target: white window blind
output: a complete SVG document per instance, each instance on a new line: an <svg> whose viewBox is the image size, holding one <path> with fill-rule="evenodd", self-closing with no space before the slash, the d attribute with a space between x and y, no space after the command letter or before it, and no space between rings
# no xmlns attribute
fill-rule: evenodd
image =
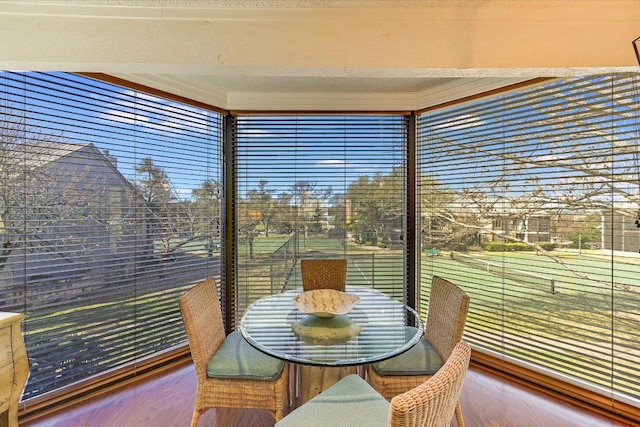
<svg viewBox="0 0 640 427"><path fill-rule="evenodd" d="M477 348L538 369L635 406L640 406L640 330L637 325L640 314L640 229L638 225L640 171L638 75L603 75L571 78L488 99L482 99L451 108L421 113L418 122L419 179L417 188L421 199L422 245L422 306L426 307L431 275L440 275L460 285L470 294L471 304L464 337Z"/></svg>
<svg viewBox="0 0 640 427"><path fill-rule="evenodd" d="M402 299L406 281L406 245L403 236L405 228L407 117L399 115L239 115L235 129L237 168L236 204L238 261L237 275L238 313L256 299L282 290L302 287L299 260L306 258L347 258L347 285L372 287Z"/></svg>
<svg viewBox="0 0 640 427"><path fill-rule="evenodd" d="M3 246L0 258L0 309L27 313L23 328L30 365L30 376L23 399L31 398L186 342L176 298L194 283L220 272L219 201L222 121L219 113L84 77L65 73L23 73L1 72L0 77L0 235Z"/></svg>

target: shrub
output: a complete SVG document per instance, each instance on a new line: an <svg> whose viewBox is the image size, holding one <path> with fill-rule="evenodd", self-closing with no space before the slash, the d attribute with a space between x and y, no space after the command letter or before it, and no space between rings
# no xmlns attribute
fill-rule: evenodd
<svg viewBox="0 0 640 427"><path fill-rule="evenodd" d="M491 241L492 242L483 243L481 246L483 249L492 252L501 252L505 250L505 243L501 242Z"/></svg>
<svg viewBox="0 0 640 427"><path fill-rule="evenodd" d="M551 242L538 242L538 245L543 249L547 251L551 251L555 249L557 245Z"/></svg>
<svg viewBox="0 0 640 427"><path fill-rule="evenodd" d="M535 249L525 243L519 242L497 242L493 241L482 244L482 248L491 252L503 252L501 251L509 252L524 251L533 250Z"/></svg>

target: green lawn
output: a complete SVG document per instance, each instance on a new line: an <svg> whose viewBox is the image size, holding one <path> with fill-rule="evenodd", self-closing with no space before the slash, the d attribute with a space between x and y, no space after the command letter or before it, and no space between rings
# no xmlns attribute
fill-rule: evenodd
<svg viewBox="0 0 640 427"><path fill-rule="evenodd" d="M640 265L632 262L616 262L612 269L610 260L596 256L559 253L562 263L531 252L499 254L486 252L474 254L479 258L543 277L554 277L554 293L544 280L527 282L512 275L505 276L452 259L446 251L439 256L422 256L421 312L426 313L430 280L434 274L450 279L466 290L472 299L466 329L466 339L473 344L571 375L600 386L611 387L610 379L615 366L616 389L637 397L640 380L640 327ZM148 324L161 332L148 340L163 339L160 347L181 342L183 338L176 298L186 287L152 291L144 296L122 291L111 301L88 301L85 306L46 313L42 317L29 315L27 322L27 340L37 346L43 355L59 352L67 348L66 340L81 340L87 349L83 354L70 355L61 363L46 358L34 359L36 352L30 354L33 364L32 390L46 386L47 376L39 378L38 370L51 371L58 375L89 375L103 368L93 365L95 360L110 364L109 352L129 352L132 360L147 353L125 348L129 335L138 333L135 325ZM284 254L283 246L290 236L273 235L268 238L261 235L254 242L253 258L249 257L247 246L241 245L238 266L238 315L256 299L285 288L301 287L298 256L345 256L349 259L347 278L348 285L372 286L398 298L402 297L404 266L402 252L349 244L346 251L337 240L314 236L299 243L298 254ZM195 243L185 245L185 251L197 257L206 257L206 250ZM92 319L113 319L109 326L96 330L91 327ZM73 337L61 332L77 329ZM170 312L169 321L158 323L158 319L165 319Z"/></svg>
<svg viewBox="0 0 640 427"><path fill-rule="evenodd" d="M303 257L347 257L348 263L347 284L354 286L373 286L397 297L402 295L403 260L401 251L382 250L353 244L349 244L346 251L338 239L329 238L325 235L302 237L296 242L292 240L286 251L283 246L288 240L290 236L268 236L261 235L254 240L253 257L250 256L246 242L241 244L239 253L238 272L239 289L238 296L238 316L250 304L257 299L285 289L291 289L302 286L298 260Z"/></svg>
<svg viewBox="0 0 640 427"><path fill-rule="evenodd" d="M601 257L557 253L558 260L531 252L509 253L482 253L473 254L477 258L501 264L509 269L511 274L503 277L497 269L474 266L450 258L448 253L435 257L422 257L423 294L428 293L428 282L432 274L448 278L463 287L472 298L465 335L471 343L539 365L558 370L592 383L610 388L611 371L615 367L618 380L616 388L637 396L640 373L633 366L640 366L640 332L638 326L640 318L640 265L633 262L616 262L612 267L611 260ZM546 281L527 281L528 274L554 279L554 293ZM522 271L522 280L517 280L517 271ZM421 305L426 309L426 297Z"/></svg>

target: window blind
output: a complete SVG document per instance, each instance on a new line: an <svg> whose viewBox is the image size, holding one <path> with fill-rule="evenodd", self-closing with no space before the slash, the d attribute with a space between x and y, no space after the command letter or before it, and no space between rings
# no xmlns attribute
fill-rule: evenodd
<svg viewBox="0 0 640 427"><path fill-rule="evenodd" d="M407 118L402 115L263 115L241 114L237 118L235 137L237 165L236 214L237 220L238 266L237 270L238 316L252 302L269 294L302 287L299 262L303 258L347 258L347 285L375 288L402 300L406 281L406 245L403 237L406 224L406 162Z"/></svg>
<svg viewBox="0 0 640 427"><path fill-rule="evenodd" d="M636 323L640 312L640 230L637 223L640 191L638 75L615 74L565 79L496 97L481 99L451 108L421 112L418 122L420 220L422 224L421 303L426 308L431 275L440 275L460 285L472 298L464 336L475 348L542 371L632 405L640 407L640 378L639 367L640 333Z"/></svg>
<svg viewBox="0 0 640 427"><path fill-rule="evenodd" d="M219 212L222 118L219 113L77 75L64 73L2 72L0 76L0 134L0 234L3 245L0 260L1 310L27 313L23 327L30 365L30 376L23 399L31 398L186 342L176 298L194 283L220 272Z"/></svg>

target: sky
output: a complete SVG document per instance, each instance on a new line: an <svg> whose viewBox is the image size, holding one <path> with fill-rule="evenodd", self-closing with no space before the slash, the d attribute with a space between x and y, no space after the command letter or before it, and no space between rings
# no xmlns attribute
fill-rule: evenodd
<svg viewBox="0 0 640 427"><path fill-rule="evenodd" d="M488 178L508 179L507 167L519 172L508 191L530 191L533 186L547 183L574 185L576 177L591 176L596 181L608 175L600 171L615 167L605 152L612 144L616 147L615 166L625 191L633 191L640 181L639 150L640 121L638 89L632 84L620 85L620 95L610 102L610 77L575 78L575 80L547 85L543 100L532 100L531 96L541 96L539 87L532 89L530 97L508 94L498 100L480 101L433 113L420 122L422 173L434 175L442 184L460 190L486 184ZM6 112L17 120L25 119L42 135L53 135L61 141L80 144L91 143L116 158L119 171L130 180L136 181L135 167L147 156L166 172L178 195L185 198L205 180L220 180L222 116L216 113L73 74L63 73L21 73L1 72L0 79L4 85L0 100ZM358 177L389 173L406 162L405 127L402 116L239 116L237 124L238 146L238 183L241 196L265 179L276 193L289 192L294 183L304 181L341 193ZM578 159L574 154L578 146L595 154L587 159ZM542 180L522 180L522 170L546 177ZM585 167L575 167L581 161Z"/></svg>

